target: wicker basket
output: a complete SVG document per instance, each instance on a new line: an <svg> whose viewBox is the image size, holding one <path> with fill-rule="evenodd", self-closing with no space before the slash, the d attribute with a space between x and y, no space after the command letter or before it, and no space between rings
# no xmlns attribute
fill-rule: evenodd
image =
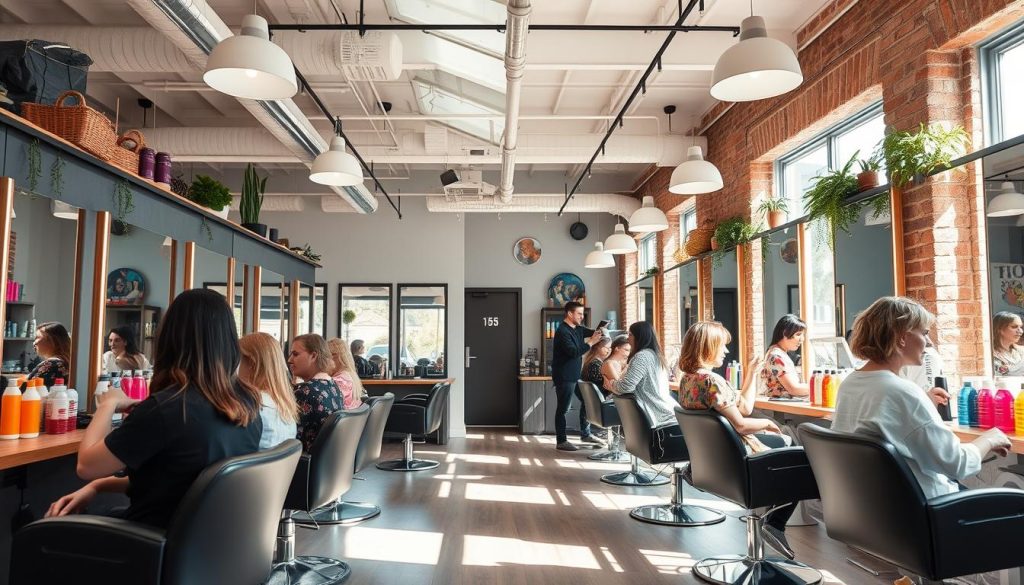
<svg viewBox="0 0 1024 585"><path fill-rule="evenodd" d="M22 117L31 123L49 132L54 133L55 119L55 110L54 106L40 103L23 102L21 106Z"/></svg>
<svg viewBox="0 0 1024 585"><path fill-rule="evenodd" d="M66 91L59 96L54 105L54 126L50 131L75 144L94 155L105 160L109 159L111 150L114 146L117 138L113 125L103 114L87 106L85 98L81 93L74 91ZM75 105L64 105L65 101L71 97L77 98L79 103Z"/></svg>
<svg viewBox="0 0 1024 585"><path fill-rule="evenodd" d="M145 146L144 138L141 132L137 130L130 130L117 139L115 146L110 149L108 159L114 165L133 174L138 174L140 153ZM124 144L129 141L134 142L135 146L130 148Z"/></svg>
<svg viewBox="0 0 1024 585"><path fill-rule="evenodd" d="M691 256L695 256L711 250L711 240L715 231L713 226L709 221L700 227L692 229L688 234L687 239L684 246L685 252Z"/></svg>

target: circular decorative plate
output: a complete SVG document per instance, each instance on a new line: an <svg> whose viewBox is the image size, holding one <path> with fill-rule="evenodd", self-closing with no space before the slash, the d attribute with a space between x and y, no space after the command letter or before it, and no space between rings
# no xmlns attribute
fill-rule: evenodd
<svg viewBox="0 0 1024 585"><path fill-rule="evenodd" d="M560 273L552 279L548 289L548 297L556 307L563 307L568 301L579 301L585 297L585 286L579 276L571 273Z"/></svg>
<svg viewBox="0 0 1024 585"><path fill-rule="evenodd" d="M541 244L537 239L530 237L522 237L515 243L513 251L513 256L518 263L524 265L530 265L534 264L540 260L542 252L541 248Z"/></svg>
<svg viewBox="0 0 1024 585"><path fill-rule="evenodd" d="M107 304L142 305L144 300L145 292L145 281L141 274L133 268L118 268L109 273L107 281Z"/></svg>

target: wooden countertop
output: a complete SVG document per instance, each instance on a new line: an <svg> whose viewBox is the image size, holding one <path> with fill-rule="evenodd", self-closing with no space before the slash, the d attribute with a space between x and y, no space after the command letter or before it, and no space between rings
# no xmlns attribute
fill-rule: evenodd
<svg viewBox="0 0 1024 585"><path fill-rule="evenodd" d="M519 381L551 381L553 377L547 376L519 376Z"/></svg>
<svg viewBox="0 0 1024 585"><path fill-rule="evenodd" d="M438 383L443 382L450 384L455 383L455 378L449 378L445 379L439 378L393 378L391 379L360 379L361 383L365 386L380 385L427 385L432 386Z"/></svg>
<svg viewBox="0 0 1024 585"><path fill-rule="evenodd" d="M76 430L69 433L58 435L42 434L38 437L29 439L5 440L0 441L0 470L7 469L76 453L85 432L84 430Z"/></svg>

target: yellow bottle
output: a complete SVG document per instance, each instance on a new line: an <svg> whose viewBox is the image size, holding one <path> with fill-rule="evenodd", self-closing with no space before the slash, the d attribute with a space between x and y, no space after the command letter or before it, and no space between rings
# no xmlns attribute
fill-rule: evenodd
<svg viewBox="0 0 1024 585"><path fill-rule="evenodd" d="M839 384L838 383L838 372L832 372L828 379L828 390L826 394L827 398L827 402L825 406L829 408L835 408L836 404L836 395Z"/></svg>
<svg viewBox="0 0 1024 585"><path fill-rule="evenodd" d="M1014 403L1015 427L1015 435L1024 435L1024 384L1022 384L1021 389L1016 398Z"/></svg>
<svg viewBox="0 0 1024 585"><path fill-rule="evenodd" d="M31 438L38 437L40 432L39 423L41 415L41 398L39 393L36 389L36 384L30 381L28 386L22 397L21 406L20 425L20 438Z"/></svg>
<svg viewBox="0 0 1024 585"><path fill-rule="evenodd" d="M10 377L8 386L5 390L0 401L0 438L5 440L18 439L20 436L20 424L22 393L18 387L16 379Z"/></svg>

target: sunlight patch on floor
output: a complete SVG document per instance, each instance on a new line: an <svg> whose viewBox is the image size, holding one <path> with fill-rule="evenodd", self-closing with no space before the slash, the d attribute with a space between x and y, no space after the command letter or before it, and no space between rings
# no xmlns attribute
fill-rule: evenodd
<svg viewBox="0 0 1024 585"><path fill-rule="evenodd" d="M555 459L556 464L564 468L587 470L606 471L621 471L626 468L629 464L628 462L617 463L605 462L594 460Z"/></svg>
<svg viewBox="0 0 1024 585"><path fill-rule="evenodd" d="M465 489L465 499L470 500L496 501L512 503L555 505L555 502L548 488L542 487L516 486L474 483L467 483Z"/></svg>
<svg viewBox="0 0 1024 585"><path fill-rule="evenodd" d="M482 440L486 438L486 435L481 433L467 433L464 438L468 440Z"/></svg>
<svg viewBox="0 0 1024 585"><path fill-rule="evenodd" d="M691 568L700 559L693 559L689 554L673 551L664 551L640 549L639 552L657 569L659 573L676 575L689 573Z"/></svg>
<svg viewBox="0 0 1024 585"><path fill-rule="evenodd" d="M822 576L822 583L841 585L846 585L846 582L840 579L830 572L822 569L818 569Z"/></svg>
<svg viewBox="0 0 1024 585"><path fill-rule="evenodd" d="M657 495L640 495L609 493L597 491L585 491L581 492L584 497L596 508L600 510L630 510L635 507L643 505L665 503L668 497L660 497Z"/></svg>
<svg viewBox="0 0 1024 585"><path fill-rule="evenodd" d="M602 554L605 558L612 570L617 573L622 573L624 571L618 561L607 547L601 546L600 550Z"/></svg>
<svg viewBox="0 0 1024 585"><path fill-rule="evenodd" d="M520 442L520 437L515 435L506 435L503 437L506 442Z"/></svg>
<svg viewBox="0 0 1024 585"><path fill-rule="evenodd" d="M531 466L532 464L531 460L529 458L521 457L518 460L519 464L525 466Z"/></svg>
<svg viewBox="0 0 1024 585"><path fill-rule="evenodd" d="M555 492L561 502L565 506L571 506L571 503L567 497L562 489L557 489L556 487Z"/></svg>
<svg viewBox="0 0 1024 585"><path fill-rule="evenodd" d="M448 454L446 458L447 462L462 461L471 463L496 464L509 465L510 461L508 457L491 455L477 454Z"/></svg>
<svg viewBox="0 0 1024 585"><path fill-rule="evenodd" d="M601 566L589 547L527 541L519 539L486 536L466 535L463 548L463 565L496 567L509 564L540 566L550 566L582 569L601 570Z"/></svg>
<svg viewBox="0 0 1024 585"><path fill-rule="evenodd" d="M450 474L433 475L432 478L434 479L447 480L483 480L488 478L491 476L481 475Z"/></svg>
<svg viewBox="0 0 1024 585"><path fill-rule="evenodd" d="M358 559L416 564L437 565L441 552L443 533L433 532L375 528L354 526L346 530L344 538L344 557L350 559Z"/></svg>
<svg viewBox="0 0 1024 585"><path fill-rule="evenodd" d="M451 481L443 481L439 487L438 496L440 498L445 498L449 497L452 485Z"/></svg>

